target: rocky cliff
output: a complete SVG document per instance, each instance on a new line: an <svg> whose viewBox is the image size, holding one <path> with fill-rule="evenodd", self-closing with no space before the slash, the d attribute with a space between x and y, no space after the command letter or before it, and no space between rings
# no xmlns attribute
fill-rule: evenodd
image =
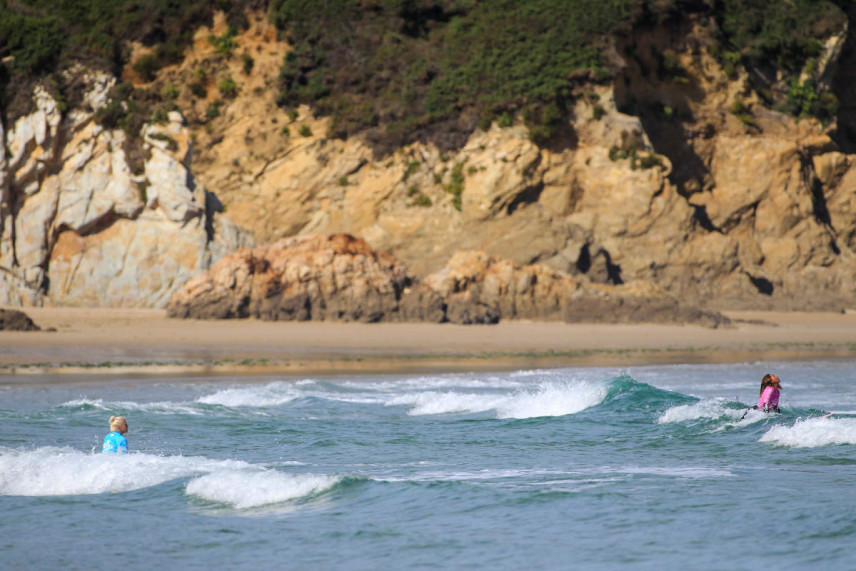
<svg viewBox="0 0 856 571"><path fill-rule="evenodd" d="M631 286L608 286L586 283L538 264L521 267L482 252L458 252L444 268L420 282L390 255L372 250L365 240L342 234L325 237L286 238L268 246L241 250L220 260L210 270L192 279L171 298L167 313L173 317L211 319L254 317L266 320L396 321L450 322L460 324L493 324L502 319L526 319L574 322L578 321L696 323L714 328L729 321L718 313L705 312L682 304L652 284L640 281Z"/></svg>
<svg viewBox="0 0 856 571"><path fill-rule="evenodd" d="M538 147L520 120L478 128L461 148L451 152L418 142L381 157L361 138L327 139L327 119L314 117L307 106L290 114L276 105L274 81L288 48L264 16L257 14L235 39L234 56L223 55L205 38L225 34L225 20L217 18L212 29L200 29L183 63L165 68L148 83L126 69L124 80L153 91L179 87L173 112L144 128L142 165L132 166L126 133L103 128L95 121L95 111L109 104L108 88L119 78L80 69L71 71L89 79L85 104L63 113L42 88L33 93L36 111L5 125L6 155L0 159L0 302L16 304L52 303L86 305L165 306L178 287L235 248L290 238L348 233L363 239L375 250L392 253L416 281L434 284L457 252L478 251L519 267L535 264L587 284L631 287L646 282L687 303L712 308L840 309L852 305L856 262L856 157L838 142L836 123L797 118L769 109L748 86L744 71L728 72L710 55L704 30L689 28L676 35L660 29L638 34L610 54L621 64L614 83L587 85L576 92L568 121L549 145ZM827 41L824 61L813 72L820 80L834 72L836 62L850 62L849 31L842 30ZM669 70L661 70L666 50L672 54Z"/></svg>
<svg viewBox="0 0 856 571"><path fill-rule="evenodd" d="M3 193L0 217L0 304L42 304L45 300L68 305L145 307L165 305L174 290L223 254L251 240L225 218L216 216L216 201L192 173L190 134L180 113L172 112L164 123L147 125L141 133L146 155L139 172L133 172L126 153L127 135L121 130L106 130L95 122L95 111L106 104L106 94L116 79L103 74L77 69L86 88L85 107L63 114L54 99L38 87L34 94L36 112L18 119L6 134L7 154L0 162L0 187Z"/></svg>

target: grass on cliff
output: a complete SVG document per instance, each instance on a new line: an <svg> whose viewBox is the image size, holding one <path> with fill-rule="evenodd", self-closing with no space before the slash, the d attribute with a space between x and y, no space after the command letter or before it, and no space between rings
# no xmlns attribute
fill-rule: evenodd
<svg viewBox="0 0 856 571"><path fill-rule="evenodd" d="M12 57L0 65L0 112L6 122L28 111L33 82L47 78L50 91L64 107L75 106L81 93L58 73L77 61L118 74L128 65L143 79L152 79L164 65L179 61L198 26L210 25L215 10L225 11L231 30L245 27L248 9L265 10L293 47L281 69L279 103L288 109L303 102L333 119L329 135L343 137L362 132L382 153L414 140L432 140L445 150L459 147L476 127L523 117L535 142L546 145L558 136L576 87L586 83L611 80L621 70L605 55L616 36L633 34L635 29L657 27L674 32L687 17L715 24L716 54L727 69L746 68L753 79L754 86L771 107L777 106L795 115L833 117L838 105L814 83L797 81L801 71L816 65L826 37L842 29L853 0L508 0L3 0L0 4L0 59ZM125 88L137 108L147 110L158 97ZM137 41L152 49L152 54L131 62L128 41ZM115 109L105 114L106 121L136 126L140 121ZM231 35L210 38L229 57ZM772 90L767 78L783 78L786 89Z"/></svg>
<svg viewBox="0 0 856 571"><path fill-rule="evenodd" d="M73 82L63 81L56 73L79 61L93 68L107 70L119 75L125 66L135 64L135 71L145 79L151 79L161 67L181 61L185 48L191 43L194 32L202 25L211 25L214 10L225 11L230 25L238 27L246 26L246 8L265 6L264 0L73 0L2 0L0 4L0 59L10 58L0 68L0 112L15 117L27 112L33 82L53 74L53 95L59 99L71 98L70 105L76 104ZM129 62L131 40L153 48L153 53L137 62Z"/></svg>
<svg viewBox="0 0 856 571"><path fill-rule="evenodd" d="M273 0L270 15L294 46L282 67L280 103L286 107L308 102L319 112L332 117L331 136L345 137L357 132L370 131L374 142L390 149L420 137L432 138L444 148L457 147L479 122L485 124L507 112L527 109L533 128L543 128L545 139L551 135L551 109L566 100L580 79L607 78L602 46L620 23L628 20L636 0L547 0L478 2L473 0L397 0L375 1L349 0Z"/></svg>
<svg viewBox="0 0 856 571"><path fill-rule="evenodd" d="M362 131L384 152L417 139L431 139L442 148L458 147L472 130L510 113L522 115L535 142L546 145L556 134L576 84L613 78L616 63L607 61L604 48L617 34L632 34L635 27L667 26L691 15L716 23L717 54L727 66L744 66L756 78L796 77L822 53L822 40L843 28L850 0L578 0L479 1L458 0L272 0L271 16L294 47L282 67L280 103L285 107L305 103L333 119L329 135L343 137ZM768 96L769 105L777 104L795 115L816 116L835 114L835 104L808 83ZM758 81L755 86L763 93L770 86Z"/></svg>

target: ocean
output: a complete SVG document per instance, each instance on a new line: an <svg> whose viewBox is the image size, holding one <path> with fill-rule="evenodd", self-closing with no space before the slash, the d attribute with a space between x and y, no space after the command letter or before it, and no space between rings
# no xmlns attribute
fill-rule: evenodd
<svg viewBox="0 0 856 571"><path fill-rule="evenodd" d="M759 569L855 569L856 561L856 361L819 361L541 370L304 378L87 379L84 385L0 385L0 568L5 569L263 569L464 569ZM757 400L761 376L770 371L782 378L781 416L746 409ZM130 455L99 454L110 414L128 418Z"/></svg>

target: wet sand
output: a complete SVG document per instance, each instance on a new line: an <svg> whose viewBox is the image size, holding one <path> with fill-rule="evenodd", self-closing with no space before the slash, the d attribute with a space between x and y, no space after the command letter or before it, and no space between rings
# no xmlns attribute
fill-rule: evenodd
<svg viewBox="0 0 856 571"><path fill-rule="evenodd" d="M662 363L717 363L768 360L856 357L856 313L725 312L735 323L731 327L712 329L687 325L625 324L574 324L542 322L504 322L494 326L465 326L417 323L390 324L265 322L254 320L199 321L169 319L163 310L139 309L25 308L25 312L42 328L56 331L26 332L0 331L0 385L38 382L70 382L83 377L120 375L148 377L218 375L290 375L475 370L570 366L625 366Z"/></svg>

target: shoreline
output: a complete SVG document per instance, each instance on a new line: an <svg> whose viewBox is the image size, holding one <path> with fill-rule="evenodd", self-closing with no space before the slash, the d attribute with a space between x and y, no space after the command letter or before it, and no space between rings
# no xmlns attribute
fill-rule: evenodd
<svg viewBox="0 0 856 571"><path fill-rule="evenodd" d="M511 321L489 326L416 323L265 322L251 319L214 321L169 319L163 309L23 308L43 330L38 332L0 331L0 386L86 382L118 376L125 379L218 377L355 375L503 370L573 366L618 367L664 364L734 363L752 361L856 358L856 313L816 313L755 311L725 312L735 323L730 327L711 329L691 325L613 324Z"/></svg>

